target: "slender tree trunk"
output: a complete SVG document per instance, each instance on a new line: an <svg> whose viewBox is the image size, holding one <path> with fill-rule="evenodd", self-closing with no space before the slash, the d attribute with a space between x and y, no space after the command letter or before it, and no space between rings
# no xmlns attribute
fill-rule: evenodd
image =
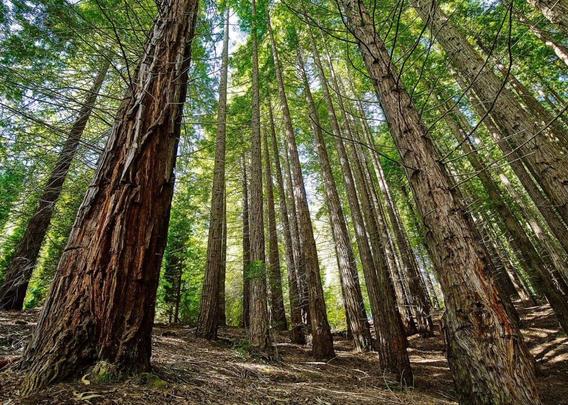
<svg viewBox="0 0 568 405"><path fill-rule="evenodd" d="M37 261L43 241L50 225L55 206L60 196L66 178L80 142L85 128L93 110L100 89L103 83L110 65L110 60L104 60L101 65L92 85L70 130L65 143L59 154L58 159L45 185L37 207L27 225L22 237L17 246L10 263L7 265L3 284L0 288L0 310L22 310L27 288Z"/></svg>
<svg viewBox="0 0 568 405"><path fill-rule="evenodd" d="M567 152L555 138L552 129L540 125L521 108L514 95L503 83L491 69L486 66L480 55L438 7L435 0L412 0L412 4L423 20L437 32L437 39L445 50L452 64L465 83L470 86L479 99L484 101L484 105L500 130L499 135L519 151L535 179L553 204L555 209L565 222L568 222L568 166L566 156Z"/></svg>
<svg viewBox="0 0 568 405"><path fill-rule="evenodd" d="M445 320L449 362L460 398L466 403L505 403L534 404L539 402L532 363L519 331L509 318L492 279L489 275L492 267L461 201L444 166L439 159L435 148L408 94L397 79L398 75L392 63L385 45L373 29L372 21L363 4L357 1L343 0L342 4L347 18L346 24L357 41L369 73L379 97L404 166L426 229L426 238L445 296L446 309Z"/></svg>
<svg viewBox="0 0 568 405"><path fill-rule="evenodd" d="M315 144L320 162L330 216L331 227L334 241L346 314L348 328L353 338L356 350L361 351L367 351L371 349L372 343L369 325L366 318L364 303L358 277L356 261L340 201L321 127L319 116L309 85L308 78L303 63L303 59L298 57L299 66L304 86L304 92L308 106L310 118L315 139Z"/></svg>
<svg viewBox="0 0 568 405"><path fill-rule="evenodd" d="M26 370L21 393L27 394L55 381L80 373L95 362L103 360L113 364L124 373L150 369L151 339L160 266L166 241L174 179L173 174L186 90L191 47L197 13L197 2L193 0L175 0L163 6L155 22L133 82L119 111L95 177L80 209L47 300L30 343L27 347L21 363Z"/></svg>
<svg viewBox="0 0 568 405"><path fill-rule="evenodd" d="M294 246L293 246L286 195L281 166L271 101L269 97L269 114L272 145L279 196L280 208L280 212L286 249L286 258L288 278L291 319L292 325L290 335L291 343L304 344L306 343L302 321L302 317L300 301L300 296L294 252Z"/></svg>
<svg viewBox="0 0 568 405"><path fill-rule="evenodd" d="M416 258L411 248L398 211L385 177L382 167L378 158L377 153L371 153L373 161L373 165L379 183L379 187L383 196L385 197L387 209L401 255L402 262L406 273L410 292L414 300L417 312L418 328L419 333L423 336L432 336L433 325L430 313L431 312L430 299L424 280L422 279ZM359 101L358 104L364 131L367 137L366 141L374 148L374 144L369 126L365 119L365 113Z"/></svg>
<svg viewBox="0 0 568 405"><path fill-rule="evenodd" d="M250 296L249 303L250 317L249 334L252 345L263 352L270 349L272 345L269 329L269 320L267 304L266 283L266 268L263 211L262 165L261 146L260 119L259 71L258 54L258 38L256 22L256 0L252 0L252 16L253 24L251 33L253 46L252 53L252 134L251 147L250 194L249 202L250 222L251 263L248 270L248 278L250 286Z"/></svg>
<svg viewBox="0 0 568 405"><path fill-rule="evenodd" d="M550 35L545 31L541 29L537 26L531 23L521 16L518 16L519 21L523 24L527 26L532 33L548 47L549 47L564 64L568 66L568 48L559 43ZM565 11L568 12L568 7Z"/></svg>
<svg viewBox="0 0 568 405"><path fill-rule="evenodd" d="M566 38L568 35L568 2L565 0L528 0L528 3L543 14L549 21L557 26Z"/></svg>
<svg viewBox="0 0 568 405"><path fill-rule="evenodd" d="M221 258L221 263L219 275L218 300L218 326L227 326L226 313L225 284L226 278L226 271L227 265L226 261L227 253L227 230L226 193L226 185L223 191L223 224L222 235Z"/></svg>
<svg viewBox="0 0 568 405"><path fill-rule="evenodd" d="M249 304L250 300L250 286L248 276L248 272L250 265L250 225L249 200L247 170L247 164L243 155L242 162L243 186L243 206L242 217L243 225L242 229L243 239L242 245L243 249L242 255L243 259L243 292L242 303L243 307L242 320L241 324L246 328L249 328L250 310Z"/></svg>
<svg viewBox="0 0 568 405"><path fill-rule="evenodd" d="M272 326L277 330L287 330L287 323L284 305L282 287L282 280L280 268L280 262L276 222L276 215L274 203L274 196L272 178L272 172L270 156L268 144L268 136L265 129L264 134L264 143L265 181L268 223L268 274L270 297Z"/></svg>
<svg viewBox="0 0 568 405"><path fill-rule="evenodd" d="M283 74L273 34L271 38L274 61L279 90L279 94L283 111L286 140L289 153L295 204L298 217L298 227L302 257L305 264L307 279L310 321L312 338L312 355L317 359L328 359L334 357L333 340L328 322L317 253L305 188L296 141L286 95Z"/></svg>
<svg viewBox="0 0 568 405"><path fill-rule="evenodd" d="M225 29L223 42L221 76L219 88L219 102L217 118L216 146L212 189L206 266L201 298L200 312L197 324L196 335L208 339L215 339L217 335L217 329L219 322L221 304L219 299L221 283L225 284L221 276L223 269L223 239L225 196L225 152L228 67L229 19L229 8L225 16Z"/></svg>
<svg viewBox="0 0 568 405"><path fill-rule="evenodd" d="M380 315L374 319L378 322L374 324L377 337L377 343L375 347L379 353L380 364L381 368L397 374L403 383L412 384L412 374L406 350L407 344L404 328L397 308L394 288L385 257L385 248L380 241L373 208L370 202L370 196L367 189L362 187L364 186L359 159L351 159L354 163L355 185L359 186L359 198L362 212L369 235L369 240L372 251L373 262L376 278L376 291L372 292L378 295L380 301L378 308ZM312 36L312 50L331 119L335 136L341 141L342 136L335 112L325 72L315 43ZM346 154L339 157L349 159L344 147L340 154ZM345 122L348 126L347 118L344 111ZM343 111L343 105L340 98L340 106ZM298 51L299 59L301 59L301 55Z"/></svg>

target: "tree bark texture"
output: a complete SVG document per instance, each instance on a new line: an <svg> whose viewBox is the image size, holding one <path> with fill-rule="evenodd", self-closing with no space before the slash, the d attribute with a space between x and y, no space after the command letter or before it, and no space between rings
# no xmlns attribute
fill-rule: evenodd
<svg viewBox="0 0 568 405"><path fill-rule="evenodd" d="M372 21L362 2L346 0L342 2L346 17L346 25L357 41L368 71L377 92L412 189L426 232L426 239L445 298L446 308L445 318L448 358L458 394L464 403L488 404L498 403L539 404L532 362L519 332L509 318L490 274L492 267L474 229L473 225L445 168L438 158L436 150L408 94L397 79L398 75L385 45L373 29Z"/></svg>
<svg viewBox="0 0 568 405"><path fill-rule="evenodd" d="M37 327L23 356L22 365L26 370L22 390L24 395L53 382L81 372L98 361L113 363L121 372L135 372L150 369L151 339L160 266L166 241L174 179L173 174L187 84L188 71L198 3L194 0L171 0L164 4L156 18L133 82L119 111L93 181L80 209L59 266L48 299L40 316Z"/></svg>
<svg viewBox="0 0 568 405"><path fill-rule="evenodd" d="M242 159L242 171L243 181L242 188L243 192L242 213L242 220L243 224L242 228L243 242L242 240L243 274L243 301L242 305L243 307L241 325L247 329L249 325L250 313L249 303L250 295L250 286L248 276L248 271L250 264L250 229L249 198L248 187L247 164L244 156Z"/></svg>

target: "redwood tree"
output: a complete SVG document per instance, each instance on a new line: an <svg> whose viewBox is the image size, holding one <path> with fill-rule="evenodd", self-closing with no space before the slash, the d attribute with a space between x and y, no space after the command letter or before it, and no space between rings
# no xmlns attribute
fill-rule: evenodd
<svg viewBox="0 0 568 405"><path fill-rule="evenodd" d="M198 5L197 0L170 0L162 3L134 78L119 111L93 181L80 209L56 274L48 300L40 316L37 327L25 352L21 363L26 372L22 388L25 395L55 381L80 373L87 367L102 360L111 363L124 373L150 369L151 338L160 265L165 245L174 181L174 170L191 54L191 41L193 37Z"/></svg>

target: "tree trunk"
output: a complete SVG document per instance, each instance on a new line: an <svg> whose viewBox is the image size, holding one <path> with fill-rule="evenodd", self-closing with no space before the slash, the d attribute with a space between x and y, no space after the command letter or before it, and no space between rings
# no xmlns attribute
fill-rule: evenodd
<svg viewBox="0 0 568 405"><path fill-rule="evenodd" d="M291 178L295 203L298 217L298 228L301 250L301 254L305 267L308 292L310 321L312 338L312 355L317 359L329 359L335 356L332 336L328 322L317 253L305 188L296 141L286 95L282 70L275 42L272 35L272 50L275 63L275 67L279 90L279 94L283 111L285 131L290 160L291 172Z"/></svg>
<svg viewBox="0 0 568 405"><path fill-rule="evenodd" d="M310 118L314 135L316 149L319 157L330 216L331 227L334 241L347 320L347 326L353 338L356 350L361 351L367 351L371 349L372 343L369 326L366 317L363 299L359 281L355 256L352 248L347 226L340 201L321 127L319 116L309 85L308 79L301 54L299 54L298 61L304 87L304 92L308 106Z"/></svg>
<svg viewBox="0 0 568 405"><path fill-rule="evenodd" d="M286 195L282 172L274 122L271 100L269 99L269 114L272 145L280 203L280 215L282 223L286 249L286 256L288 279L291 318L292 327L290 333L291 342L297 344L305 344L306 342L302 320L300 300L300 296L294 252L294 246L292 239Z"/></svg>
<svg viewBox="0 0 568 405"><path fill-rule="evenodd" d="M568 48L559 43L551 36L546 32L535 25L527 21L523 17L519 17L520 22L528 26L529 30L540 40L555 53L558 58L568 67ZM568 12L568 7L565 11Z"/></svg>
<svg viewBox="0 0 568 405"><path fill-rule="evenodd" d="M408 94L401 85L384 43L374 31L371 19L362 2L342 1L347 19L346 24L356 39L379 98L416 199L424 226L427 230L426 238L445 297L446 308L445 319L449 362L460 398L466 403L511 403L534 404L539 402L532 363L519 331L509 319L490 274L492 267L461 201L444 166L440 161L435 148Z"/></svg>
<svg viewBox="0 0 568 405"><path fill-rule="evenodd" d="M372 292L377 295L378 307L376 309L380 315L374 318L374 326L377 337L376 349L379 353L379 358L381 369L397 374L403 383L412 384L412 375L406 350L407 346L405 331L396 304L396 299L394 289L384 257L385 251L380 243L373 210L370 204L367 190L359 189L359 198L363 215L369 235L375 276L376 290ZM342 136L325 74L317 48L312 38L312 49L322 88L332 123L335 136L341 141ZM358 159L354 159L355 184L361 185L362 179ZM344 146L340 150L340 159L349 160ZM344 112L345 123L348 124L346 116ZM340 107L344 107L340 98ZM352 197L357 199L357 193Z"/></svg>
<svg viewBox="0 0 568 405"><path fill-rule="evenodd" d="M274 329L282 331L287 330L287 323L284 305L282 286L282 280L280 268L280 262L276 222L276 215L274 203L274 196L272 178L272 171L268 143L268 136L265 129L264 134L264 145L265 179L268 225L268 275L270 296L272 325Z"/></svg>
<svg viewBox="0 0 568 405"><path fill-rule="evenodd" d="M80 373L98 360L112 363L124 373L150 369L151 339L160 266L166 241L174 179L173 173L180 130L197 8L195 0L177 0L164 5L156 19L133 83L119 111L95 177L80 209L64 254L61 259L50 294L30 343L23 356L22 365L26 370L21 393L27 394L55 381Z"/></svg>
<svg viewBox="0 0 568 405"><path fill-rule="evenodd" d="M248 270L250 266L250 224L248 184L247 171L247 164L243 155L242 162L243 186L243 206L242 217L243 225L242 229L243 239L242 245L243 249L242 255L243 259L243 298L242 302L243 308L241 323L243 327L249 328L250 310L249 304L250 298L250 286L248 276Z"/></svg>
<svg viewBox="0 0 568 405"><path fill-rule="evenodd" d="M250 296L249 303L250 317L249 334L252 345L259 350L266 351L271 349L272 344L269 332L269 323L266 288L266 269L264 231L263 205L262 168L260 120L259 70L258 57L258 39L256 23L256 0L252 0L252 14L253 24L251 33L253 46L252 53L252 126L250 184L250 199L249 197L251 261L248 271L248 278L250 286Z"/></svg>
<svg viewBox="0 0 568 405"><path fill-rule="evenodd" d="M223 192L223 224L222 235L221 258L221 263L219 275L218 300L218 326L227 326L226 317L226 304L225 293L226 271L227 265L226 261L227 253L227 224L226 187L225 185Z"/></svg>
<svg viewBox="0 0 568 405"><path fill-rule="evenodd" d="M59 154L58 159L45 185L37 207L27 225L22 237L17 246L11 260L7 266L3 283L0 289L0 310L22 310L27 288L37 261L43 241L50 225L55 206L60 196L66 178L80 142L85 128L93 110L100 89L103 83L110 65L110 59L104 59L102 64L74 122L69 132L64 145Z"/></svg>
<svg viewBox="0 0 568 405"><path fill-rule="evenodd" d="M371 153L374 167L379 184L380 189L385 199L388 213L395 236L407 278L410 292L414 300L417 314L418 331L424 337L432 335L433 325L430 313L431 311L430 300L426 286L421 276L417 261L409 243L408 238L402 224L399 213L386 180L382 167L378 158L377 153ZM359 111L364 131L367 137L366 141L374 148L371 131L365 119L364 111L359 101L358 103Z"/></svg>
<svg viewBox="0 0 568 405"><path fill-rule="evenodd" d="M568 37L568 2L565 0L528 0L528 3L541 12L549 21L557 26L564 35L564 37Z"/></svg>
<svg viewBox="0 0 568 405"><path fill-rule="evenodd" d="M568 223L568 167L565 156L567 152L555 138L552 129L540 125L521 108L514 95L502 82L492 70L486 66L479 54L439 8L434 0L412 0L412 4L423 20L437 32L437 39L445 50L452 64L465 83L470 86L479 99L486 103L489 113L501 131L499 135L519 151L523 160L564 221Z"/></svg>
<svg viewBox="0 0 568 405"><path fill-rule="evenodd" d="M216 339L220 313L220 290L222 280L221 275L223 264L223 238L225 199L225 157L226 121L228 66L229 22L229 8L225 16L225 29L223 41L221 75L219 89L219 100L217 120L216 145L211 200L207 254L207 260L201 297L200 312L197 324L196 335L208 339Z"/></svg>

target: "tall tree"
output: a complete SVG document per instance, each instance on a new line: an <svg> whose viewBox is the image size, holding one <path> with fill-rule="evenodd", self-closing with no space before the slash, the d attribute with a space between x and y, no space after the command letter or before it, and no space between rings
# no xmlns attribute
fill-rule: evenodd
<svg viewBox="0 0 568 405"><path fill-rule="evenodd" d="M82 204L64 254L61 259L50 294L39 319L37 327L23 356L22 366L27 370L21 392L29 393L57 380L70 376L99 361L113 362L120 371L129 372L150 369L151 337L160 265L165 245L174 180L174 169L184 103L198 3L193 0L172 0L162 3L136 74L118 113L94 180Z"/></svg>
<svg viewBox="0 0 568 405"><path fill-rule="evenodd" d="M323 134L318 112L312 95L307 74L301 57L297 59L301 62L299 68L304 88L304 94L308 105L309 115L312 125L316 148L320 162L324 185L326 191L327 203L329 207L331 224L342 289L348 322L348 328L353 338L357 350L366 351L371 349L371 338L369 326L366 317L363 299L358 276L355 256L352 248L347 226L343 212Z"/></svg>
<svg viewBox="0 0 568 405"><path fill-rule="evenodd" d="M357 43L389 124L392 135L400 155L425 227L427 228L426 239L445 297L446 309L445 324L448 348L447 355L460 399L465 402L480 403L539 403L532 362L518 330L508 316L490 276L491 265L460 199L444 166L438 157L437 152L409 95L402 85L385 44L375 31L373 22L363 2L343 0L340 4L346 17L344 21Z"/></svg>
<svg viewBox="0 0 568 405"><path fill-rule="evenodd" d="M536 9L540 11L544 17L546 17L549 21L557 26L565 36L568 35L568 2L565 0L528 0L528 3L532 5Z"/></svg>
<svg viewBox="0 0 568 405"><path fill-rule="evenodd" d="M277 330L287 330L287 323L284 305L282 286L282 280L280 268L280 260L276 222L276 214L275 209L271 162L268 144L268 138L267 131L265 128L263 141L264 153L265 171L264 169L265 181L267 210L268 224L268 274L270 297L272 326Z"/></svg>
<svg viewBox="0 0 568 405"><path fill-rule="evenodd" d="M242 161L242 189L243 193L242 208L242 232L243 238L242 243L243 271L242 269L243 279L243 300L242 305L243 307L241 324L247 329L249 325L250 313L250 309L249 305L250 301L250 285L248 276L248 272L251 260L250 255L250 224L249 201L248 182L247 169L247 165L244 155Z"/></svg>
<svg viewBox="0 0 568 405"><path fill-rule="evenodd" d="M106 76L111 62L108 58L101 58L101 65L73 124L69 132L64 145L60 152L56 163L45 185L37 207L26 227L22 238L18 244L11 260L6 269L4 281L0 289L0 309L7 310L22 310L26 291L38 258L42 244L47 233L54 211L55 206L61 194L64 183L76 153L86 126L94 108L98 94Z"/></svg>
<svg viewBox="0 0 568 405"><path fill-rule="evenodd" d="M249 309L250 313L249 326L249 334L252 345L258 349L264 351L270 350L272 344L269 329L269 321L267 304L266 281L266 267L263 210L262 164L261 143L259 77L258 46L258 28L256 0L252 0L252 129L251 147L249 215L250 221L249 225L250 231L251 261L248 271L248 280L250 287Z"/></svg>
<svg viewBox="0 0 568 405"><path fill-rule="evenodd" d="M269 97L268 104L269 118L272 148L275 166L280 206L280 215L283 229L286 251L286 259L288 278L288 282L291 319L291 326L290 339L292 343L301 344L305 344L306 342L302 320L300 297L300 287L298 281L297 267L295 262L294 245L292 237L288 208L280 158L278 144L275 127L271 100Z"/></svg>
<svg viewBox="0 0 568 405"><path fill-rule="evenodd" d="M217 336L217 329L219 321L221 274L224 266L223 259L224 238L225 210L225 153L227 100L229 27L229 8L227 8L225 19L225 26L223 40L221 75L219 89L219 103L217 117L217 125L215 159L213 173L213 182L211 196L211 205L207 253L207 261L201 298L201 307L196 332L197 336L214 340Z"/></svg>
<svg viewBox="0 0 568 405"><path fill-rule="evenodd" d="M306 192L293 126L288 104L281 64L273 34L271 42L280 99L284 120L284 126L287 145L290 157L291 177L298 220L298 231L300 239L301 255L304 262L307 279L309 306L309 311L312 339L312 354L317 359L328 359L334 357L333 340L327 318L326 308L321 280L317 250L313 232Z"/></svg>
<svg viewBox="0 0 568 405"><path fill-rule="evenodd" d="M500 130L500 135L516 150L520 152L522 161L526 163L527 167L564 221L568 223L568 165L565 156L567 152L561 145L551 128L547 126L539 126L529 114L523 110L514 95L503 83L492 70L486 66L484 60L463 35L440 9L435 1L425 0L413 0L412 4L424 22L430 25L436 33L436 39L444 49L453 66L467 86L471 87L476 96L483 101L488 113Z"/></svg>

